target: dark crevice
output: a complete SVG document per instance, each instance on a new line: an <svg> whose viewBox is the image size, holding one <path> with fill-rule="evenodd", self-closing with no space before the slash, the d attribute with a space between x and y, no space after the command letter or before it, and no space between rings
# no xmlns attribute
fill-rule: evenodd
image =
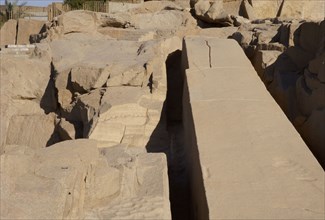
<svg viewBox="0 0 325 220"><path fill-rule="evenodd" d="M185 220L190 219L190 211L191 203L189 183L188 174L186 166L185 150L182 120L182 106L183 80L181 69L181 64L182 52L178 50L169 55L166 61L167 79L167 95L163 107L160 120L157 126L153 132L146 146L147 152L161 152L166 154L167 158L168 168L169 184L172 219L178 220L179 219Z"/></svg>
<svg viewBox="0 0 325 220"><path fill-rule="evenodd" d="M18 39L17 41L18 37L18 32L19 20L17 20L16 30L15 41L15 45L17 45Z"/></svg>
<svg viewBox="0 0 325 220"><path fill-rule="evenodd" d="M55 78L57 74L57 73L54 67L53 63L51 63L51 71L50 78L48 82L47 86L43 95L40 102L40 107L44 110L45 114L48 114L52 112L56 112L58 108L58 98L57 94L58 94L57 90L55 87Z"/></svg>

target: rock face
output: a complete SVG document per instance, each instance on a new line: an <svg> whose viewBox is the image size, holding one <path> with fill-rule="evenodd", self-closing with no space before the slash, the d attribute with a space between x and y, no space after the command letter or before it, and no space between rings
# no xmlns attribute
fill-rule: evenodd
<svg viewBox="0 0 325 220"><path fill-rule="evenodd" d="M195 12L199 19L200 19L208 23L210 23L218 25L227 27L228 26L239 26L243 23L248 23L248 20L245 20L243 17L239 16L239 7L236 3L240 1L230 2L218 1L214 1L211 5L209 1L201 0L195 4Z"/></svg>
<svg viewBox="0 0 325 220"><path fill-rule="evenodd" d="M324 208L322 197L324 181L321 169L287 119L266 91L249 62L234 39L240 44L264 83L316 156L324 153L324 81L324 23L300 21L300 17L308 17L316 3L304 3L303 14L297 14L297 20L288 19L298 8L287 1L225 0L219 1L191 1L194 10L189 9L189 2L177 1L151 1L111 13L98 13L80 10L66 12L46 24L30 20L8 21L1 30L0 101L1 118L0 139L1 219L168 219L172 219L245 218L293 218L323 218ZM23 45L2 46L10 43ZM185 37L194 34L200 37Z"/></svg>
<svg viewBox="0 0 325 220"><path fill-rule="evenodd" d="M14 20L10 20L5 23L1 28L0 33L0 47L4 47L6 45L11 45L20 44L18 45L26 44L30 44L31 40L33 41L32 39L32 35L37 35L43 33L46 29L45 22L36 20L18 19L18 21Z"/></svg>
<svg viewBox="0 0 325 220"><path fill-rule="evenodd" d="M15 43L20 44L29 44L30 42L30 36L34 34L38 34L41 33L43 28L45 24L45 22L41 21L33 20L19 19L18 21L17 42Z"/></svg>
<svg viewBox="0 0 325 220"><path fill-rule="evenodd" d="M239 26L244 23L248 23L249 22L241 17L243 17L251 20L271 18L279 17L283 19L309 19L320 20L324 19L324 13L325 3L321 1L311 1L299 0L295 1L285 0L274 1L264 0L224 0L216 1L198 0L200 1L195 1L194 6L196 16L205 22L221 26Z"/></svg>
<svg viewBox="0 0 325 220"><path fill-rule="evenodd" d="M320 128L325 124L323 114L325 95L322 81L323 79L323 68L320 60L324 60L324 21L320 22L301 22L295 21L289 22L279 19L271 19L274 21L266 20L259 24L242 25L231 37L237 41L243 48L246 54L251 60L258 74L272 95L299 132L319 161L324 167L324 148L325 140Z"/></svg>
<svg viewBox="0 0 325 220"><path fill-rule="evenodd" d="M74 41L58 40L52 41L50 45L53 56L53 65L56 75L54 79L61 115L76 126L81 125L76 133L81 133L81 137L95 139L105 146L123 143L134 146L145 146L152 132L159 120L166 93L166 74L163 65L169 51L178 49L182 43L179 38L174 38L155 42L141 43L126 41L102 40L86 40ZM67 50L67 45L73 46ZM78 50L78 57L74 56ZM153 56L159 52L160 56ZM125 50L118 49L125 48Z"/></svg>
<svg viewBox="0 0 325 220"><path fill-rule="evenodd" d="M8 139L10 144L22 144L26 145L30 140L34 147L45 147L47 142L46 138L50 139L53 131L54 122L45 123L46 125L44 136L35 136L35 131L31 130L29 126L37 126L35 127L40 133L42 130L42 124L39 123L39 119L47 121L42 115L44 111L41 109L40 105L44 106L53 104L51 102L52 99L51 96L45 98L46 91L50 77L50 61L46 59L29 59L25 57L14 57L11 55L1 55L1 63L0 67L1 75L1 96L0 100L1 106L1 148L0 152L3 152L3 147ZM21 127L15 122L18 122L25 126ZM32 115L30 119L28 119L28 115ZM19 139L20 135L25 136ZM41 138L39 141L36 139ZM18 117L12 117L16 115Z"/></svg>
<svg viewBox="0 0 325 220"><path fill-rule="evenodd" d="M1 27L0 34L0 47L2 47L6 45L12 44L16 44L17 26L17 21L15 20L9 20Z"/></svg>
<svg viewBox="0 0 325 220"><path fill-rule="evenodd" d="M120 146L98 150L96 141L88 140L75 140L62 142L45 149L35 150L28 147L11 145L6 146L6 153L1 156L1 218L12 219L23 218L36 219L85 219L93 218L100 219L122 218L127 219L137 218L146 219L170 219L166 162L164 155L160 154L141 154L133 155L127 148Z"/></svg>
<svg viewBox="0 0 325 220"><path fill-rule="evenodd" d="M106 14L104 13L94 13L87 11L70 11L58 17L58 21L52 23L53 28L48 32L49 36L48 39L56 39L67 38L71 36L70 33L86 33L95 37L104 38L102 37L110 38L123 39L122 34L126 40L134 41L136 37L140 40L157 38L161 36L170 37L168 36L182 34L189 29L194 29L196 26L196 22L189 12L171 1L154 1L152 2L146 2L136 8L132 8L125 12L119 12Z"/></svg>
<svg viewBox="0 0 325 220"><path fill-rule="evenodd" d="M59 16L58 21L58 25L62 27L62 30L63 34L74 33L78 32L87 33L91 33L95 31L96 23L98 19L96 13L88 11L82 11L76 10L78 11L72 11L68 13L67 13L63 16Z"/></svg>
<svg viewBox="0 0 325 220"><path fill-rule="evenodd" d="M171 219L167 171L167 162L164 155L146 153L146 146L158 124L162 113L163 104L166 98L167 84L165 62L170 53L181 48L181 39L177 37L165 38L147 41L116 40L96 32L101 22L96 13L76 11L63 15L46 33L47 38L35 46L29 56L18 54L3 53L1 59L1 201L1 218L56 219L60 218L133 219ZM11 168L15 163L17 170Z"/></svg>
<svg viewBox="0 0 325 220"><path fill-rule="evenodd" d="M23 145L25 144L34 148L42 148L50 145L54 143L59 140L52 140L51 136L54 132L55 126L55 115L43 115L15 115L11 117L7 133L6 141L6 145ZM43 134L40 136L34 135L39 133Z"/></svg>
<svg viewBox="0 0 325 220"><path fill-rule="evenodd" d="M307 22L300 24L282 24L276 34L273 34L272 41L277 41L290 47L281 51L272 49L270 46L276 43L272 43L265 47L257 46L255 54L252 55L254 66L259 75L272 95L295 126L320 162L324 167L325 138L320 128L325 125L323 110L325 106L324 99L325 89L322 82L324 77L323 76L324 68L321 60L324 60L324 37L325 23L324 22ZM249 47L243 46L247 49Z"/></svg>

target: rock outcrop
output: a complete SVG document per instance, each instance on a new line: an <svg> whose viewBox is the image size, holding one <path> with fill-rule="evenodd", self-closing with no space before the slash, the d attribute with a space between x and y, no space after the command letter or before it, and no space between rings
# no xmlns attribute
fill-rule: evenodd
<svg viewBox="0 0 325 220"><path fill-rule="evenodd" d="M96 20L101 14L89 12L76 11L67 13L60 17L54 26L49 27L41 43L35 44L30 55L23 54L1 53L1 64L1 218L29 218L33 219L84 218L110 219L114 218L171 219L167 171L167 162L164 155L146 153L146 147L161 118L163 105L166 98L167 84L165 62L169 54L181 48L181 39L177 37L154 39L147 41L130 40L126 41L113 39L98 32L94 34L101 26L100 19ZM14 163L17 169L11 168Z"/></svg>
<svg viewBox="0 0 325 220"><path fill-rule="evenodd" d="M122 218L127 219L137 218L146 219L170 219L167 172L165 156L161 154L133 153L124 146L117 146L109 148L98 149L96 140L79 140L67 141L56 144L46 149L36 150L26 146L6 145L6 153L1 156L1 218L10 219L24 218L33 219L87 219L91 218L102 219Z"/></svg>
<svg viewBox="0 0 325 220"><path fill-rule="evenodd" d="M253 21L257 21L261 19L267 19L279 17L283 19L307 19L320 20L324 19L324 11L325 3L320 1L311 1L299 0L295 1L285 0L274 1L262 0L224 0L216 1L201 0L193 2L196 15L198 19L211 24L221 26L239 26L246 23L249 23L249 20Z"/></svg>
<svg viewBox="0 0 325 220"><path fill-rule="evenodd" d="M2 47L6 45L15 44L16 44L17 26L17 21L15 20L9 20L1 27L0 34L0 47Z"/></svg>
<svg viewBox="0 0 325 220"><path fill-rule="evenodd" d="M17 40L16 44L29 44L31 35L38 34L42 34L40 33L45 32L46 27L44 21L31 20L23 19L19 19L18 21L17 36Z"/></svg>
<svg viewBox="0 0 325 220"><path fill-rule="evenodd" d="M242 26L230 37L236 40L243 47L246 54L251 60L257 72L267 88L297 129L318 159L323 166L325 161L324 154L325 139L321 127L325 125L324 112L325 89L322 82L324 69L323 65L324 55L324 38L325 22L289 22L274 20L272 24L253 24L249 26Z"/></svg>
<svg viewBox="0 0 325 220"><path fill-rule="evenodd" d="M216 1L194 0L189 2L177 1L149 1L111 13L102 13L80 10L65 12L47 23L29 20L8 21L1 29L0 102L1 123L0 132L1 219L162 219L255 218L322 218L324 213L322 196L324 181L321 168L299 136L261 83L259 77L323 166L325 113L324 22L300 20L308 18L321 18L320 9L325 3L294 1L298 4L287 1L228 0ZM236 42L241 46L255 68L258 75ZM298 6L305 7L296 13ZM183 37L196 34L198 37Z"/></svg>
<svg viewBox="0 0 325 220"><path fill-rule="evenodd" d="M0 33L0 48L5 46L8 45L14 45L16 44L21 45L30 44L33 39L32 35L42 35L46 30L46 26L44 21L32 20L22 19L18 19L18 21L14 20L10 20L5 23L1 28Z"/></svg>

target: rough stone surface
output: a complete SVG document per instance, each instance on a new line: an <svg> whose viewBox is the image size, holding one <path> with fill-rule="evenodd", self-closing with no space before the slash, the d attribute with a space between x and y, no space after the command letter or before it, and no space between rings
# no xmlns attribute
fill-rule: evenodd
<svg viewBox="0 0 325 220"><path fill-rule="evenodd" d="M44 21L30 20L24 19L20 19L19 18L18 23L17 42L15 43L20 44L29 44L30 42L30 36L34 34L39 34L42 30L43 26L44 28L45 23Z"/></svg>
<svg viewBox="0 0 325 220"><path fill-rule="evenodd" d="M1 28L0 33L0 47L4 47L5 45L9 45L16 44L17 26L17 21L15 20L10 20L5 23L4 24Z"/></svg>
<svg viewBox="0 0 325 220"><path fill-rule="evenodd" d="M29 146L33 148L43 148L56 142L54 140L50 140L56 137L51 137L54 131L55 125L55 115L26 115L28 116L20 115L16 115L11 117L7 133L6 141L6 145L24 145ZM41 135L34 135L36 134L43 134Z"/></svg>
<svg viewBox="0 0 325 220"><path fill-rule="evenodd" d="M1 218L10 219L24 218L35 219L55 219L62 218L67 219L71 218L86 219L91 218L102 219L121 218L130 219L134 218L149 219L170 219L168 192L167 170L165 157L161 154L150 154L142 153L135 155L130 154L126 148L121 146L103 150L99 152L96 141L90 140L75 140L63 142L41 150L34 150L28 147L11 145L6 146L6 153L1 156Z"/></svg>
<svg viewBox="0 0 325 220"><path fill-rule="evenodd" d="M0 90L1 120L1 148L0 152L2 152L6 139L9 123L13 115L32 115L36 114L41 116L44 112L39 105L46 106L50 106L52 101L51 96L46 96L46 91L50 77L50 64L48 60L28 59L21 57L14 57L11 55L1 55L1 63L0 67L1 77L0 83L1 83ZM34 139L43 138L42 135L33 137ZM27 125L27 132L34 132L29 130ZM34 120L35 127L38 122ZM33 136L36 134L34 133L29 133ZM45 148L46 141L44 145Z"/></svg>
<svg viewBox="0 0 325 220"><path fill-rule="evenodd" d="M312 116L313 120L318 114L320 124L325 124L325 122L321 114L311 113L321 110L325 107L324 85L322 84L324 68L321 60L324 60L324 39L323 30L325 30L324 22L303 22L297 26L293 24L286 26L282 25L279 33L281 36L277 40L281 43L292 46L285 50L281 53L261 50L257 46L257 51L253 59L254 66L263 81L272 95L307 143L322 165L324 166L324 146L325 138L317 124L308 121L308 118ZM314 130L311 126L315 126Z"/></svg>
<svg viewBox="0 0 325 220"><path fill-rule="evenodd" d="M193 214L201 219L225 219L259 218L282 219L302 218L315 219L324 218L324 177L322 169L296 131L272 98L265 89L245 55L234 41L211 38L193 37L187 37L185 40L187 65L186 70L186 80L183 112L186 144L189 148L187 155L189 166L191 170L192 194L195 198L193 206L198 207ZM219 62L219 56L223 56L226 50L229 57L230 66L226 61ZM196 62L203 57L209 57L211 53L211 63ZM196 48L195 53L187 48ZM207 44L211 47L209 52ZM283 197L289 198L283 201ZM307 210L315 210L313 213Z"/></svg>
<svg viewBox="0 0 325 220"><path fill-rule="evenodd" d="M92 12L75 10L77 11L72 11L67 13L62 16L59 16L58 21L58 25L63 27L63 34L73 33L78 32L92 33L96 28L96 14Z"/></svg>
<svg viewBox="0 0 325 220"><path fill-rule="evenodd" d="M172 219L196 219L262 219L324 219L324 176L319 165L288 120L292 122L321 164L324 160L324 110L325 106L324 23L300 20L318 16L322 4L281 1L232 0L187 2L177 1L147 1L125 11L123 7L115 13L98 13L80 10L63 13L41 29L35 22L23 20L18 23L18 34L33 45L15 45L1 49L0 111L1 117L0 139L1 219ZM283 113L266 90L267 88L287 116ZM238 44L242 47L250 61L245 57ZM296 13L296 21L288 18ZM189 2L194 10L190 11ZM254 72L251 62L258 73Z"/></svg>

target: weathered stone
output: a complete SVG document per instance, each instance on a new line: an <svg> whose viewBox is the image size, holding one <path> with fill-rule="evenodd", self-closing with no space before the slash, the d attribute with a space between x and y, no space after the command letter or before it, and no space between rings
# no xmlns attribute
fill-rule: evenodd
<svg viewBox="0 0 325 220"><path fill-rule="evenodd" d="M272 18L276 17L280 7L280 5L278 2L265 0L251 0L252 6L253 6L256 18L262 19L265 18Z"/></svg>
<svg viewBox="0 0 325 220"><path fill-rule="evenodd" d="M24 19L20 19L18 20L17 39L17 44L29 44L30 42L30 37L31 35L40 33L45 25L45 22L43 21L31 20Z"/></svg>
<svg viewBox="0 0 325 220"><path fill-rule="evenodd" d="M202 1L197 2L198 6L194 7L197 12L197 16L202 20L209 23L218 24L224 26L232 26L234 21L231 17L223 8L223 2L221 1L216 1L211 4L207 1L202 0ZM209 9L208 10L204 12L207 8ZM211 6L208 8L208 4L209 5Z"/></svg>
<svg viewBox="0 0 325 220"><path fill-rule="evenodd" d="M42 219L75 218L80 219L94 217L99 219L118 218L122 216L121 208L128 211L124 217L131 218L138 216L145 218L160 218L171 219L168 191L167 167L165 155L161 154L138 153L134 155L121 146L109 149L103 149L100 156L96 141L81 139L70 141L65 141L41 150L36 150L23 146L6 146L6 153L1 156L1 218L18 219L24 217L32 219ZM140 208L135 205L141 204ZM34 212L35 208L39 211Z"/></svg>
<svg viewBox="0 0 325 220"><path fill-rule="evenodd" d="M258 74L261 78L263 82L267 84L268 83L272 81L273 81L273 72L271 76L269 76L267 71L266 70L269 66L273 64L281 53L282 52L269 50L270 51L259 50L255 55L253 63L255 69Z"/></svg>
<svg viewBox="0 0 325 220"><path fill-rule="evenodd" d="M191 213L201 219L234 218L267 218L277 219L306 217L305 218L323 218L324 202L322 194L318 190L324 191L324 179L323 170L309 151L306 145L270 95L266 90L247 60L238 63L231 59L232 65L225 62L214 62L215 66L201 65L197 70L195 61L207 53L205 40L211 47L212 54L217 57L221 56L226 52L223 48L228 48L227 55L233 54L232 58L246 57L237 44L232 46L233 42L229 40L187 37L184 43L187 48L197 48L196 53L191 53L188 49L185 58L189 64L186 73L183 101L183 119L186 144L188 148L187 157L192 190L191 194L194 202L193 207L198 207ZM307 209L319 210L319 213L310 213ZM261 170L267 170L268 175L261 174ZM284 196L292 199L284 201ZM261 201L260 196L268 199ZM261 133L269 135L256 135L256 133ZM294 212L292 208L284 208L282 207L295 207ZM202 41L200 50L198 43ZM281 203L281 207L273 205ZM232 129L223 129L230 126ZM318 186L316 191L314 185ZM253 182L256 186L252 187Z"/></svg>
<svg viewBox="0 0 325 220"><path fill-rule="evenodd" d="M72 68L71 73L71 80L74 91L80 92L81 93L88 92L92 89L94 89L102 87L106 82L109 77L110 73L108 68L103 68L87 67L80 66Z"/></svg>
<svg viewBox="0 0 325 220"><path fill-rule="evenodd" d="M1 28L0 33L0 47L4 47L6 45L12 44L16 44L17 26L17 21L15 20L7 20L9 21L5 22Z"/></svg>
<svg viewBox="0 0 325 220"><path fill-rule="evenodd" d="M60 135L61 140L68 140L75 139L76 137L76 132L73 124L67 121L63 118L62 117L57 127L59 135Z"/></svg>
<svg viewBox="0 0 325 220"><path fill-rule="evenodd" d="M198 16L204 16L207 11L208 11L211 6L209 1L201 0L197 2L194 7L195 11L195 14ZM222 10L222 2L220 1L221 8Z"/></svg>
<svg viewBox="0 0 325 220"><path fill-rule="evenodd" d="M145 80L149 77L146 77L147 73L146 70L143 65L136 64L127 68L120 66L115 65L110 68L111 73L110 77L107 81L106 85L110 87L117 86L142 86L149 82Z"/></svg>
<svg viewBox="0 0 325 220"><path fill-rule="evenodd" d="M325 2L323 1L310 1L300 0L293 2L289 0L283 0L283 4L282 9L280 15L283 18L287 18L291 19L295 18L300 19L305 19L320 20L324 19L324 14Z"/></svg>
<svg viewBox="0 0 325 220"><path fill-rule="evenodd" d="M131 21L131 17L129 14L125 13L119 13L115 14L109 14L101 18L101 26L104 27L109 27L126 28L132 26Z"/></svg>
<svg viewBox="0 0 325 220"><path fill-rule="evenodd" d="M98 203L100 201L102 205L101 209L95 210L91 206L86 209L85 216L87 218L98 218L103 219L122 218L126 219L139 218L140 215L142 219L171 219L169 208L167 175L165 155L161 154L145 154L141 153L136 156L132 155L129 150L127 150L122 146L116 146L111 148L105 148L101 151L106 157L108 166L117 167L113 169L120 171L119 177L115 175L117 181L120 180L119 192L115 198L111 197L111 202L103 204L102 200L97 199ZM106 178L114 179L114 175L110 176L106 175ZM93 179L99 181L100 175ZM105 168L106 163L102 163ZM114 188L106 190L114 190ZM103 183L103 187L108 188L104 185Z"/></svg>
<svg viewBox="0 0 325 220"><path fill-rule="evenodd" d="M16 115L11 117L7 133L6 142L7 145L25 145L36 149L45 147L49 145L53 144L59 140L58 137L52 136L54 132L55 126L55 119L53 113L49 115ZM34 135L36 134L43 134L41 135Z"/></svg>
<svg viewBox="0 0 325 220"><path fill-rule="evenodd" d="M71 105L73 97L73 92L68 88L71 87L71 83L70 85L68 80L71 70L69 69L66 70L61 72L55 76L55 87L57 90L57 92L58 102L61 108L65 110L69 108Z"/></svg>
<svg viewBox="0 0 325 220"><path fill-rule="evenodd" d="M65 13L62 15L58 17L58 25L63 27L63 29L62 33L65 34L80 32L83 33L92 33L96 30L97 26L97 17L95 13L94 12L77 10L76 11L72 11Z"/></svg>
<svg viewBox="0 0 325 220"><path fill-rule="evenodd" d="M50 99L44 98L46 93L50 76L45 73L50 73L50 64L48 60L29 59L22 57L15 57L11 55L1 55L1 61L0 70L1 74L0 87L1 132L0 141L0 155L3 151L3 147L5 143L10 120L13 115L23 115L27 117L27 115L35 114L40 115L44 114L44 110L40 107L44 107L45 103L52 101ZM25 128L29 130L28 126Z"/></svg>
<svg viewBox="0 0 325 220"><path fill-rule="evenodd" d="M132 19L135 27L141 29L156 29L158 26L160 30L175 30L179 29L183 27L190 26L194 27L195 22L194 20L191 16L189 12L177 10L163 10L154 13L150 13L140 14L133 15L133 19Z"/></svg>

